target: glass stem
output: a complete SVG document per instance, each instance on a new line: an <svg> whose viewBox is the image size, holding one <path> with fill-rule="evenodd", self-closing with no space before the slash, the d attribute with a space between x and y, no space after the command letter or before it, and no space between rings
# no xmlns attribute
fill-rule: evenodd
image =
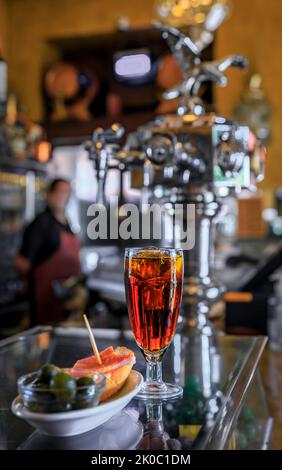
<svg viewBox="0 0 282 470"><path fill-rule="evenodd" d="M162 369L161 358L158 356L146 356L147 365L146 370L146 382L151 383L161 384L163 383L162 378Z"/></svg>
<svg viewBox="0 0 282 470"><path fill-rule="evenodd" d="M157 421L161 422L162 420L162 403L156 403L150 402L146 404L146 412L147 420L148 422L153 421Z"/></svg>

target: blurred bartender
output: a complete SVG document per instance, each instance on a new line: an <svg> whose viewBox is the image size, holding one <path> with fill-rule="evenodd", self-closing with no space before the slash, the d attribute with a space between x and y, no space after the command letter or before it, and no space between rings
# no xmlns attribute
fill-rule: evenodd
<svg viewBox="0 0 282 470"><path fill-rule="evenodd" d="M53 293L52 286L53 281L58 280L62 281L80 274L79 249L79 242L76 236L72 232L65 216L65 209L69 199L71 191L70 183L66 180L62 179L55 179L50 185L47 194L47 206L44 212L38 215L32 223L26 227L23 236L22 244L19 255L16 260L16 265L18 272L28 280L29 290L31 296L32 310L32 323L53 323L64 320L66 315L64 310L64 306L56 299Z"/></svg>

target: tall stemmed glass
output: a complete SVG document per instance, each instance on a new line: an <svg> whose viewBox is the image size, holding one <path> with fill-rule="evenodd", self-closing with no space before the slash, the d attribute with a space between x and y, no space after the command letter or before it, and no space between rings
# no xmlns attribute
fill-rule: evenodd
<svg viewBox="0 0 282 470"><path fill-rule="evenodd" d="M183 252L179 249L155 248L128 248L125 252L125 286L129 316L131 325L137 344L143 353L147 363L146 380L142 389L138 394L138 398L149 399L169 399L182 395L182 388L177 385L164 383L162 379L162 361L163 355L173 338L176 327L182 293L183 277Z"/></svg>

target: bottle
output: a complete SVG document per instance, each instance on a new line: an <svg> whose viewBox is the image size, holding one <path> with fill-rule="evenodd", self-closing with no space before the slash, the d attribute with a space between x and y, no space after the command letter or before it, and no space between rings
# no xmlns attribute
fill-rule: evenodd
<svg viewBox="0 0 282 470"><path fill-rule="evenodd" d="M27 158L28 152L28 148L27 137L28 131L25 116L20 114L19 109L17 97L11 93L7 99L6 110L5 124L6 134L13 156L19 158L23 159Z"/></svg>
<svg viewBox="0 0 282 470"><path fill-rule="evenodd" d="M0 122L5 119L6 112L7 94L7 84L8 72L8 68L7 64L2 55L2 37L0 33Z"/></svg>
<svg viewBox="0 0 282 470"><path fill-rule="evenodd" d="M243 94L239 102L234 111L234 115L237 121L250 127L254 132L256 136L263 145L269 142L271 135L271 114L272 112L271 105L262 87L262 77L258 74L253 74L250 79L248 87Z"/></svg>

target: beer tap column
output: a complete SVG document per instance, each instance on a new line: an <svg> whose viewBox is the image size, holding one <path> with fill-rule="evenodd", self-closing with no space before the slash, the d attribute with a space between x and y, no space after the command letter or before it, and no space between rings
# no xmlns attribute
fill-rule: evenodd
<svg viewBox="0 0 282 470"><path fill-rule="evenodd" d="M147 159L161 174L160 180L166 188L166 195L163 200L174 207L178 204L187 205L193 205L195 209L195 245L192 249L184 251L184 268L183 317L188 327L196 327L199 333L203 328L208 334L209 325L207 314L212 304L220 298L224 291L223 286L215 279L212 271L214 248L214 220L220 210L220 205L216 197L215 192L210 190L211 185L203 182L208 170L208 161L205 162L205 155L188 139L184 144L177 139L177 134L161 131L161 126L158 132L153 132L150 139L146 143L146 153ZM173 170L169 180L165 178L168 167ZM171 186L176 188L178 184L179 190L177 194L168 190ZM157 180L155 176L149 183L153 187ZM180 241L175 239L174 242L177 247ZM186 182L185 178L186 172L189 177ZM191 222L185 220L185 226ZM185 217L186 210L182 211Z"/></svg>
<svg viewBox="0 0 282 470"><path fill-rule="evenodd" d="M221 297L224 291L223 285L214 278L213 270L214 244L214 219L220 210L220 205L213 192L200 190L200 188L194 188L194 192L190 192L187 196L187 203L195 205L195 238L196 242L193 249L185 251L184 258L184 266L185 278L183 294L183 307L185 314L185 324L190 330L210 334L212 333L212 327L208 320L207 316L211 306L215 302Z"/></svg>

